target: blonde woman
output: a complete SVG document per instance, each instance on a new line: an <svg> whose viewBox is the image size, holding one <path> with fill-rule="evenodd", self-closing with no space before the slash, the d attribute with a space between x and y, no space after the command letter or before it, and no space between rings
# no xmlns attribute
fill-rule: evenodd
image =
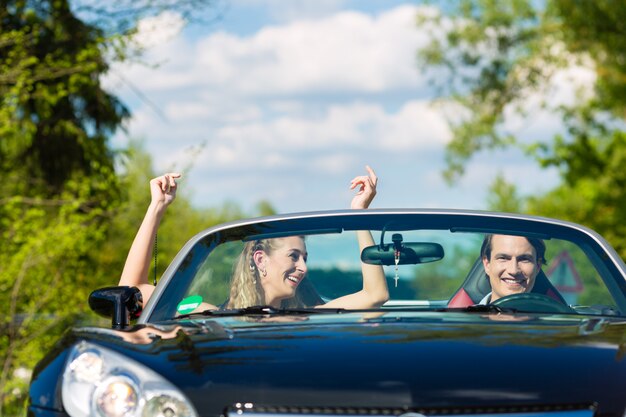
<svg viewBox="0 0 626 417"><path fill-rule="evenodd" d="M324 303L312 290L307 280L307 253L304 238L299 236L290 237L269 239L247 242L235 266L231 281L231 292L226 308L237 308L256 305L269 305L275 307L320 307L353 309L376 308L388 300L388 289L382 266L362 264L363 288L359 291ZM178 173L169 173L150 180L151 202L129 252L119 284L138 287L142 294L144 304L148 301L155 287L148 282L148 274L152 253L152 246L159 224L166 209L175 199L177 188L176 180L182 176ZM358 189L351 203L353 209L367 209L376 194L377 178L373 170L367 165L367 175L357 176L351 182L350 189ZM374 243L372 236L368 231L357 231L360 250ZM203 304L200 309L217 307Z"/></svg>

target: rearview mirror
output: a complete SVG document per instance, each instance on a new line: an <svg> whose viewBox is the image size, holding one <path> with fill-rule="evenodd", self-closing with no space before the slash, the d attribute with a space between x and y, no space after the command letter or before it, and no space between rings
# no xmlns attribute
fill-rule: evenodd
<svg viewBox="0 0 626 417"><path fill-rule="evenodd" d="M440 244L432 242L402 242L402 234L393 234L392 239L393 243L388 244L382 243L364 248L361 254L361 260L365 263L375 265L394 265L417 264L438 261L444 257L444 249Z"/></svg>

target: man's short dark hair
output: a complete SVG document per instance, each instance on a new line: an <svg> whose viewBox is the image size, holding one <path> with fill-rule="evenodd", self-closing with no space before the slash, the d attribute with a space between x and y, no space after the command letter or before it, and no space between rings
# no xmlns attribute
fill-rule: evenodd
<svg viewBox="0 0 626 417"><path fill-rule="evenodd" d="M539 263L545 265L546 263L546 259L545 255L546 247L544 241L541 239L531 237L521 236L527 239L527 240L536 251L537 259ZM481 259L486 257L489 261L491 259L492 241L494 234L486 234L482 244L480 253Z"/></svg>

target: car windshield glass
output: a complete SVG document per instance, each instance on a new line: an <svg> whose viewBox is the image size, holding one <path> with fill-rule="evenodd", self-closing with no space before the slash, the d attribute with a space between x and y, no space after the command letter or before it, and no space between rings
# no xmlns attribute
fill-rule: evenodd
<svg viewBox="0 0 626 417"><path fill-rule="evenodd" d="M270 305L278 309L326 307L352 309L464 309L471 305L492 303L507 309L540 313L610 315L624 315L623 278L615 273L599 254L583 242L546 235L510 235L460 229L401 229L361 231L334 229L244 236L219 242L213 237L198 240L181 259L162 289L152 318L167 319L207 310L231 310ZM382 303L367 304L362 296L366 290L380 291L380 276L389 291ZM371 239L368 244L359 246L359 233L366 233ZM485 236L495 236L489 243L491 251L486 255L484 246ZM538 242L543 246L532 246Z"/></svg>

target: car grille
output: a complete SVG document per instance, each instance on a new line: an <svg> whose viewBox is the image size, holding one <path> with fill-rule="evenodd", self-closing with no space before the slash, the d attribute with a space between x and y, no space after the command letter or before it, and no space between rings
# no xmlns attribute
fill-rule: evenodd
<svg viewBox="0 0 626 417"><path fill-rule="evenodd" d="M341 407L305 407L283 406L261 406L249 403L239 403L227 410L226 417L317 417L321 416L328 417L362 416L373 417L434 417L443 416L447 417L466 416L478 417L482 416L489 417L505 416L510 417L593 417L595 410L595 405L557 405L535 406L509 406L466 408L455 407L445 408L417 408L413 409L401 408Z"/></svg>

